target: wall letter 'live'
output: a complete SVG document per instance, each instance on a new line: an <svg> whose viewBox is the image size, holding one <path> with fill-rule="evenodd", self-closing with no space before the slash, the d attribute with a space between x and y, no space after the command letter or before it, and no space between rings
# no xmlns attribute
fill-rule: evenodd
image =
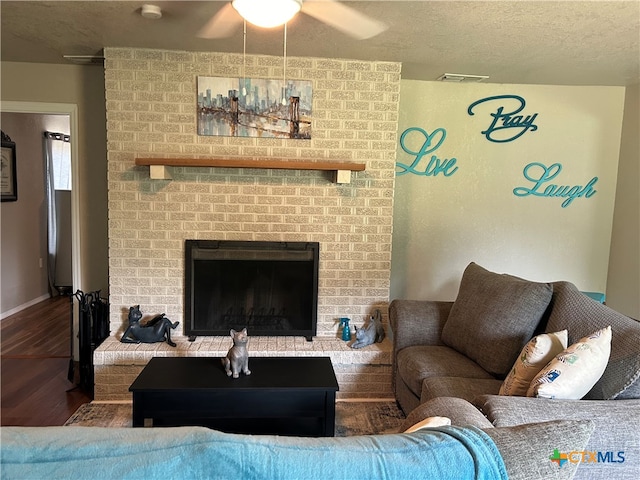
<svg viewBox="0 0 640 480"><path fill-rule="evenodd" d="M395 171L397 176L403 175L407 173L423 176L437 176L440 172L446 177L453 175L458 169L455 158L441 160L436 155L432 155L427 164L420 167L420 163L425 155L435 152L442 144L446 137L446 130L440 127L429 134L423 129L416 127L412 127L405 130L400 137L400 145L404 152L415 157L410 166L396 161L396 166L400 169ZM409 140L408 136L413 134L414 140L417 135L422 144L418 151L412 150L407 144Z"/></svg>

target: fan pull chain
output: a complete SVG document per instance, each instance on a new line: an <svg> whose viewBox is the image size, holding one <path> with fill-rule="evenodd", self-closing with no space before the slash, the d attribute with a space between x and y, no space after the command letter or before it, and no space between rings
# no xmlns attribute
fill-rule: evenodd
<svg viewBox="0 0 640 480"><path fill-rule="evenodd" d="M242 95L246 97L246 25L247 23L245 19L244 21L243 36L243 78Z"/></svg>
<svg viewBox="0 0 640 480"><path fill-rule="evenodd" d="M287 56L287 22L284 25L284 42L283 65L283 93L282 103L285 107L287 103L286 94L286 78Z"/></svg>

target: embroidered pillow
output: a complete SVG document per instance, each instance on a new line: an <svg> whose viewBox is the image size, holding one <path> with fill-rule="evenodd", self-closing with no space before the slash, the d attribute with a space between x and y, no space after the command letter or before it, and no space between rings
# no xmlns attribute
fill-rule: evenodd
<svg viewBox="0 0 640 480"><path fill-rule="evenodd" d="M523 348L519 356L510 372L505 379L498 394L502 395L525 396L530 385L535 376L557 355L567 348L568 336L567 329L558 332L542 334L535 337L528 342Z"/></svg>
<svg viewBox="0 0 640 480"><path fill-rule="evenodd" d="M534 397L564 399L580 399L586 395L601 377L607 365L611 350L611 327L609 326L581 339L566 349L547 364L536 376L531 383L527 391L527 397Z"/></svg>

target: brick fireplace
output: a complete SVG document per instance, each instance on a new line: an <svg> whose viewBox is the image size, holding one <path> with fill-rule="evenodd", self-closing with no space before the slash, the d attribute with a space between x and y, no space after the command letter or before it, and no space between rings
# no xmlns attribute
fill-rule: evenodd
<svg viewBox="0 0 640 480"><path fill-rule="evenodd" d="M299 140L198 136L196 130L196 80L198 76L241 76L244 62L248 78L282 78L282 57L170 51L121 48L105 48L105 60L108 153L111 337L95 352L96 400L129 399L128 386L152 356L197 355L223 356L231 344L229 337L200 337L189 343L182 330L184 303L184 243L186 239L285 242L320 242L317 335L312 343L301 337L252 337L249 348L252 355L324 355L331 356L341 389L339 397L391 397L389 341L359 350L351 350L337 336L337 318L347 316L359 327L376 308L386 317L389 294L393 199L400 79L400 63L287 57L287 77L313 80L312 140ZM274 157L301 161L328 160L366 163L366 170L352 173L351 184L334 183L327 172L308 170L278 170L243 168L173 167L172 180L150 180L148 167L134 165L137 157L207 158L220 157L267 159ZM145 314L165 313L171 320L182 322L174 336L176 349L164 344L123 344L118 341L126 326L128 307L139 304Z"/></svg>

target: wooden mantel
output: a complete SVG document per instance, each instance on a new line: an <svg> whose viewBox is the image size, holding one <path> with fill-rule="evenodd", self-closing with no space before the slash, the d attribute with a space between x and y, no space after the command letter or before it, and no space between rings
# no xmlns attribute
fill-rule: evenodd
<svg viewBox="0 0 640 480"><path fill-rule="evenodd" d="M150 179L172 179L171 173L166 167L211 167L234 168L272 169L303 170L334 171L334 183L350 183L352 171L364 171L367 166L363 163L355 163L325 160L321 161L302 161L290 159L264 159L218 158L136 158L135 164L139 166L150 166Z"/></svg>

